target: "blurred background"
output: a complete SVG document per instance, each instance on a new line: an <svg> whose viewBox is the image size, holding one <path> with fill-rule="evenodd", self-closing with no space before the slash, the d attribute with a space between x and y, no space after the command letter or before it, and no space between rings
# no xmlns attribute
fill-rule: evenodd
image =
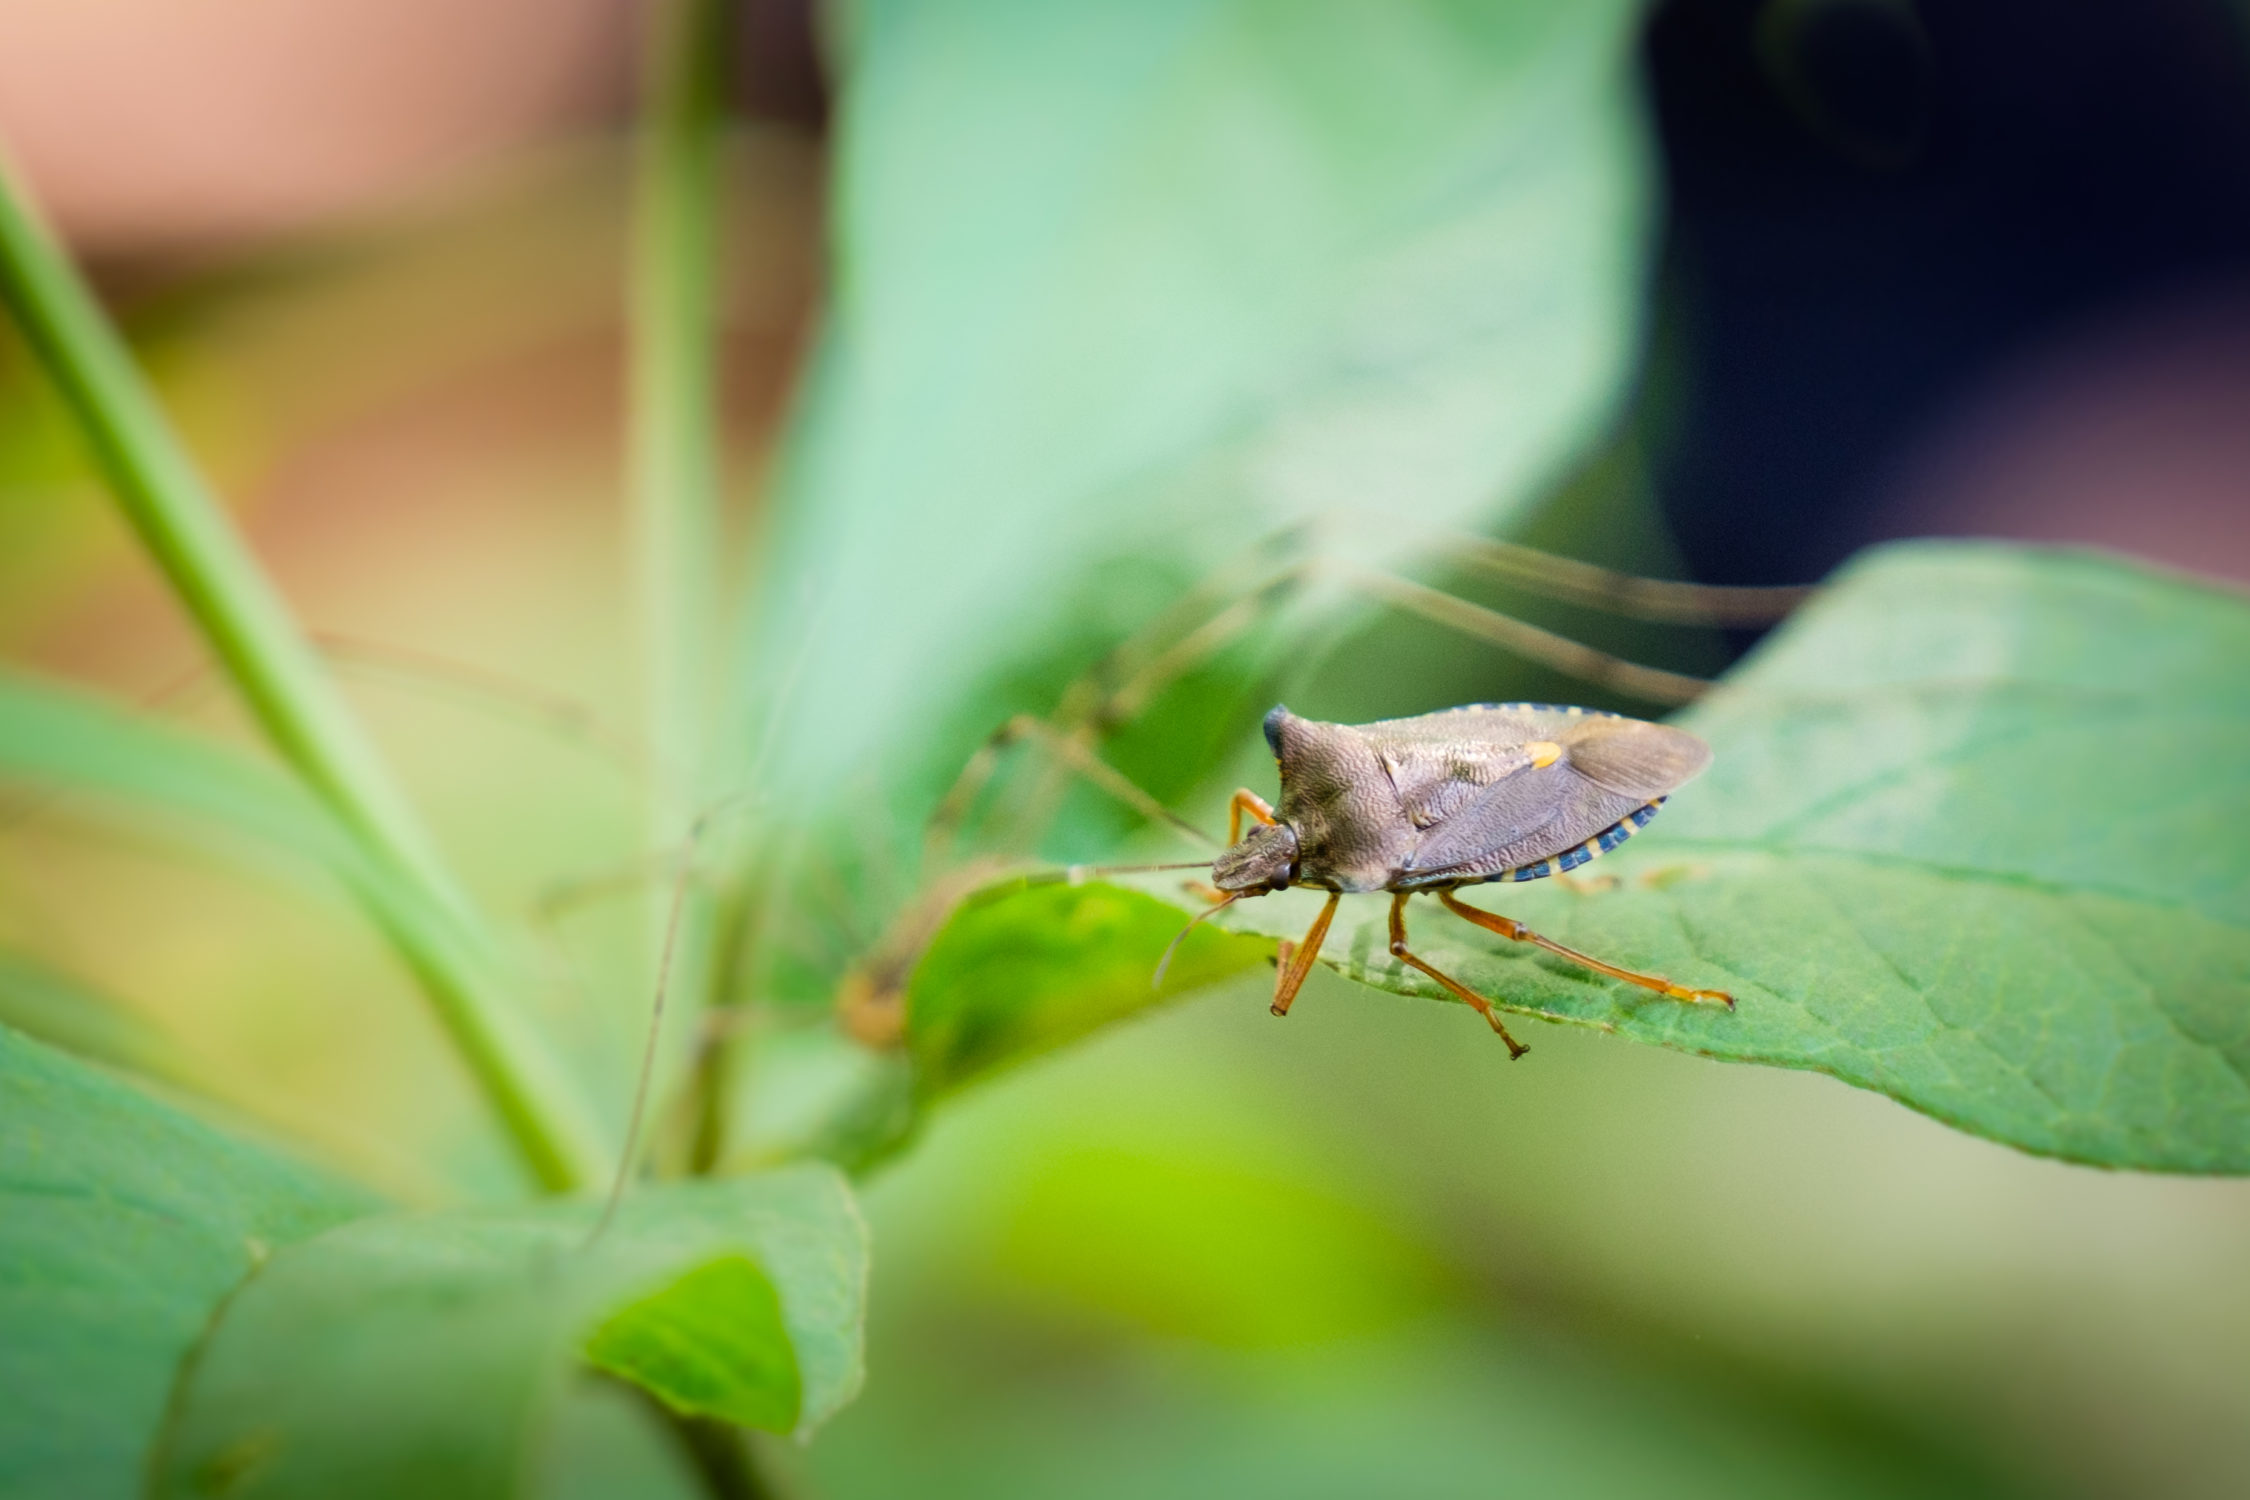
<svg viewBox="0 0 2250 1500"><path fill-rule="evenodd" d="M782 1469L805 1496L1916 1494L2229 1496L2250 1493L2250 1185L2112 1174L2020 1156L1824 1079L1712 1063L1544 1027L1536 1060L1508 1070L1457 1013L1316 977L1285 1026L1246 987L1202 996L979 1088L868 1186L877 1262L867 1394ZM118 308L180 421L482 895L518 914L636 846L629 634L620 576L621 260L638 8L626 0L12 0L0 9L0 138ZM1640 45L1664 188L1651 341L1620 433L1646 486L1618 534L1555 541L1728 584L1812 581L1869 541L1922 533L2097 543L2219 578L2250 579L2250 35L2222 0L1677 0L1653 10ZM218 882L143 830L19 800L0 811L0 938L55 956L175 1038L182 1071L341 1162L411 1195L505 1182L507 1169L420 1006L347 910L312 911L270 871ZM17 345L0 338L0 648L10 660L248 738ZM747 525L818 309L827 99L814 16L795 0L748 0L738 32L723 315L731 491ZM576 905L547 923L550 1023L622 1095L643 991L630 901ZM655 1492L669 1460L623 1413L590 1396L563 1436L560 1485L584 1494ZM1432 635L1474 697L1545 696L1547 681ZM1347 647L1335 694L1402 639Z"/></svg>

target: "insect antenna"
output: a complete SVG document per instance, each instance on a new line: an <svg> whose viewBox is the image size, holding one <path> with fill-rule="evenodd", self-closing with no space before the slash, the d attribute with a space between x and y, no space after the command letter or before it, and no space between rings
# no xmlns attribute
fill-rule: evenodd
<svg viewBox="0 0 2250 1500"><path fill-rule="evenodd" d="M1542 551L1518 543L1462 536L1449 543L1449 554L1531 593L1625 617L1672 624L1739 627L1771 624L1803 604L1817 591L1811 586L1722 586L1636 576Z"/></svg>
<svg viewBox="0 0 2250 1500"><path fill-rule="evenodd" d="M1195 915L1178 933L1164 951L1152 977L1151 989L1160 988L1164 977L1176 952L1191 931L1199 924L1242 898L1244 892L1235 892Z"/></svg>
<svg viewBox="0 0 2250 1500"><path fill-rule="evenodd" d="M586 1243L592 1246L609 1227L620 1207L637 1162L684 910L699 845L717 810L697 818L681 848L665 924L650 1015L620 1157L603 1209Z"/></svg>
<svg viewBox="0 0 2250 1500"><path fill-rule="evenodd" d="M1195 869L1210 869L1214 860L1166 863L1105 865L1070 865L1058 870L1037 872L1021 877L1025 885L1064 884L1074 886L1116 875L1150 873Z"/></svg>
<svg viewBox="0 0 2250 1500"><path fill-rule="evenodd" d="M1531 624L1414 581L1369 569L1352 569L1349 580L1366 594L1433 622L1492 642L1522 657L1591 682L1655 702L1678 705L1693 701L1711 686L1710 680L1628 661Z"/></svg>

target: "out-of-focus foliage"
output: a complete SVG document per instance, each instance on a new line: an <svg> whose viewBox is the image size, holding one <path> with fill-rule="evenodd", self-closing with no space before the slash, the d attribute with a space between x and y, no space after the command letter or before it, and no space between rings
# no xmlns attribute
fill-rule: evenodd
<svg viewBox="0 0 2250 1500"><path fill-rule="evenodd" d="M0 1329L0 1491L33 1500L131 1493L137 1486L149 1438L163 1414L182 1362L201 1340L215 1308L275 1250L377 1207L371 1195L220 1132L112 1078L0 1028Z"/></svg>
<svg viewBox="0 0 2250 1500"><path fill-rule="evenodd" d="M1610 411L1637 330L1647 183L1627 64L1631 5L1410 0L1331 7L1309 26L1300 7L1267 1L1047 4L853 4L840 43L846 81L835 165L837 261L826 328L779 496L786 520L767 583L755 702L768 788L832 814L837 798L899 788L910 820L991 724L983 694L1013 673L1020 709L1026 660L1052 685L1075 673L1177 587L1292 524L1313 523L1316 547L1366 560L1403 553L1457 525L1514 515Z"/></svg>
<svg viewBox="0 0 2250 1500"><path fill-rule="evenodd" d="M810 1430L858 1386L866 1259L864 1232L843 1181L821 1168L802 1168L724 1184L680 1184L636 1194L597 1236L592 1205L556 1202L535 1209L366 1218L274 1254L226 1303L190 1364L158 1442L160 1493L301 1496L518 1493L578 1350L590 1338L594 1362L682 1410L757 1417L785 1429ZM746 1322L746 1264L779 1303L779 1317Z"/></svg>
<svg viewBox="0 0 2250 1500"><path fill-rule="evenodd" d="M144 833L170 832L191 847L262 859L267 868L301 869L306 861L360 883L378 878L310 795L270 767L226 746L69 689L11 672L0 676L0 770L21 788L13 815L87 811L87 805Z"/></svg>

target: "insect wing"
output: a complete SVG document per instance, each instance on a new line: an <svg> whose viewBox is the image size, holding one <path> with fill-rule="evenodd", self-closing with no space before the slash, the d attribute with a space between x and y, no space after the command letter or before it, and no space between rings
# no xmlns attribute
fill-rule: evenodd
<svg viewBox="0 0 2250 1500"><path fill-rule="evenodd" d="M1398 793L1402 812L1417 829L1430 829L1456 814L1499 780L1532 769L1532 758L1522 745L1499 747L1468 743L1452 744L1413 743L1379 748L1378 757Z"/></svg>
<svg viewBox="0 0 2250 1500"><path fill-rule="evenodd" d="M1544 768L1528 770L1493 785L1445 821L1426 832L1404 867L1419 880L1452 877L1470 878L1532 861L1572 842L1566 831L1598 807L1620 802L1627 811L1634 803L1601 790L1559 762Z"/></svg>
<svg viewBox="0 0 2250 1500"><path fill-rule="evenodd" d="M1575 722L1562 709L1513 704L1472 706L1359 726L1356 731L1375 751L1399 798L1401 810L1416 829L1427 830L1458 814L1494 783L1532 769L1533 761L1525 746L1532 742L1555 739L1565 725Z"/></svg>
<svg viewBox="0 0 2250 1500"><path fill-rule="evenodd" d="M1555 737L1564 754L1556 762L1499 780L1424 835L1405 865L1417 884L1488 876L1548 858L1590 840L1643 805L1669 793L1708 765L1709 750L1697 737L1667 726L1614 717L1577 718Z"/></svg>
<svg viewBox="0 0 2250 1500"><path fill-rule="evenodd" d="M1666 795L1707 768L1712 756L1708 746L1696 736L1671 726L1624 718L1597 718L1580 721L1558 737L1566 761L1576 772L1603 789L1644 802Z"/></svg>

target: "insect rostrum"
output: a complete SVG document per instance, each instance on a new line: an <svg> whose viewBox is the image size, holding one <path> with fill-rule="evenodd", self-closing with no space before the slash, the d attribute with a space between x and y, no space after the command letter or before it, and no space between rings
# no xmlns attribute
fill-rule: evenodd
<svg viewBox="0 0 2250 1500"><path fill-rule="evenodd" d="M1231 800L1228 846L1212 866L1221 905L1301 885L1331 892L1302 943L1282 945L1272 1010L1284 1015L1309 972L1342 894L1391 892L1390 952L1478 1009L1517 1057L1527 1050L1509 1034L1488 1000L1420 959L1407 948L1404 907L1414 894L1432 892L1448 909L1486 930L1545 949L1585 967L1686 1002L1734 1003L1724 992L1692 989L1613 965L1553 942L1511 920L1467 905L1453 894L1461 886L1537 879L1565 872L1612 849L1647 823L1671 791L1700 773L1711 760L1708 745L1685 730L1580 707L1519 703L1469 706L1359 726L1310 721L1277 706L1264 720L1264 732L1279 765L1279 810L1245 788ZM1241 831L1246 812L1256 822L1246 838Z"/></svg>

